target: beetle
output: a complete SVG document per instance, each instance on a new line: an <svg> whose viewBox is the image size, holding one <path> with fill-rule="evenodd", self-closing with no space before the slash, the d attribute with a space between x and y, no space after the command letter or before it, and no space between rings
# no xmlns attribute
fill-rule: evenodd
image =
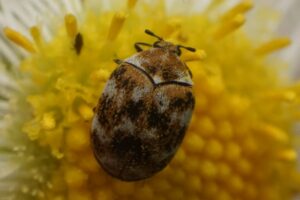
<svg viewBox="0 0 300 200"><path fill-rule="evenodd" d="M77 55L79 55L81 51L84 44L83 43L83 38L81 33L77 33L75 37L74 44L74 48L76 52Z"/></svg>
<svg viewBox="0 0 300 200"><path fill-rule="evenodd" d="M170 162L182 142L194 108L195 100L192 89L193 84L191 72L184 62L180 60L181 48L195 52L194 48L173 44L164 40L146 28L145 33L158 39L153 45L140 42L134 44L137 53L124 60L114 60L119 66L113 71L109 79L94 111L95 112L92 123L91 132L91 138L92 148L96 159L105 171L112 176L124 181L136 181L148 178L160 171ZM143 50L141 46L146 46L151 47L147 50Z"/></svg>

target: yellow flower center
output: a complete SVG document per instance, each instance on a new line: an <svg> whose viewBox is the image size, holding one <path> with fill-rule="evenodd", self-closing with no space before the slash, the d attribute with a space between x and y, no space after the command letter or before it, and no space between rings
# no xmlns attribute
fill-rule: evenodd
<svg viewBox="0 0 300 200"><path fill-rule="evenodd" d="M97 199L173 199L217 199L221 200L240 199L291 199L300 179L299 174L296 169L296 151L293 146L293 127L299 118L297 111L299 104L299 86L285 87L276 71L276 66L270 67L264 56L291 43L288 38L278 38L261 45L252 42L246 34L239 29L245 22L244 14L252 7L252 1L244 1L222 15L218 21L211 20L207 13L187 16L167 16L161 6L147 7L140 2L129 0L126 12L122 11L115 13L94 13L87 10L83 24L78 24L74 16L69 14L65 18L65 26L61 26L54 37L50 42L43 41L41 34L37 27L31 28L31 34L35 43L9 28L4 29L7 37L33 54L22 63L22 69L28 81L24 87L24 91L27 95L27 101L32 111L32 119L24 122L24 131L32 141L50 148L53 156L58 159L59 165L53 174L44 196L48 199L70 199L74 200ZM193 74L196 107L188 131L181 147L172 161L163 171L151 178L140 182L122 182L111 177L103 171L94 158L89 142L91 120L95 105L112 70L117 67L112 60L116 58L123 59L134 53L133 42L152 40L142 33L145 28L152 29L162 36L198 49L196 53L183 52L182 59L186 61ZM81 53L77 56L74 47L76 33L82 33L84 44Z"/></svg>

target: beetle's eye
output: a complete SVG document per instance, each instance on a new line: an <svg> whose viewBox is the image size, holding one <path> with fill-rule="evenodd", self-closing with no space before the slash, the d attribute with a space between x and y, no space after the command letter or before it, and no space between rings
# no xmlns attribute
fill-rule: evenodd
<svg viewBox="0 0 300 200"><path fill-rule="evenodd" d="M179 57L181 55L181 51L178 47L176 53Z"/></svg>

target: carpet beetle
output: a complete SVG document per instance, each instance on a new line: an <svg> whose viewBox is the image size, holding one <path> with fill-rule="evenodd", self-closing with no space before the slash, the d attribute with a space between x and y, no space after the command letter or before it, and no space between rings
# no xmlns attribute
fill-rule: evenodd
<svg viewBox="0 0 300 200"><path fill-rule="evenodd" d="M192 79L192 75L185 63L180 60L181 48L184 48L190 51L195 51L194 48L175 45L162 39L149 30L145 30L145 33L159 39L152 45L145 43L136 43L135 46L137 53L130 57L124 60L114 60L119 65L112 73L98 102L92 124L91 133L91 140L93 151L98 162L107 173L116 178L126 181L135 181L147 178L162 170L172 159L183 139L194 108L195 101L192 89L193 84ZM140 46L149 46L149 50L143 50Z"/></svg>

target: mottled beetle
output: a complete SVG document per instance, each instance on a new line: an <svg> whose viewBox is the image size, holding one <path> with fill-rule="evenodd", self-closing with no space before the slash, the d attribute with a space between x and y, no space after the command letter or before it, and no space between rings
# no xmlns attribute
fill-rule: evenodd
<svg viewBox="0 0 300 200"><path fill-rule="evenodd" d="M145 30L146 34L156 37L158 40L152 45L145 43L136 43L135 47L138 53L124 60L115 60L119 66L114 70L109 79L96 108L92 124L91 139L93 150L96 158L104 170L112 176L125 181L134 181L144 179L149 177L160 171L170 162L181 143L183 139L192 114L195 102L192 88L193 84L192 79L192 75L185 63L180 60L181 48L184 48L190 51L195 51L194 48L175 45L162 39L149 30ZM141 45L153 47L147 50L141 49Z"/></svg>

